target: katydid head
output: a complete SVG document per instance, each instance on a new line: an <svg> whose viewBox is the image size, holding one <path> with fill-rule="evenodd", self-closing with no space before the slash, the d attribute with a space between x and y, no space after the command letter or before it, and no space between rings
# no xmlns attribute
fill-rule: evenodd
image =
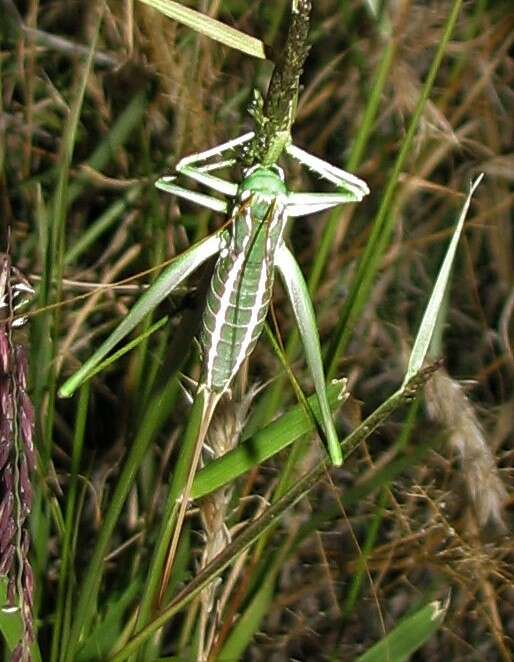
<svg viewBox="0 0 514 662"><path fill-rule="evenodd" d="M268 167L267 168L259 165L249 168L244 171L244 178L240 185L239 190L243 198L245 191L253 193L260 193L274 197L287 193L287 189L285 184L283 171L279 166L275 165Z"/></svg>

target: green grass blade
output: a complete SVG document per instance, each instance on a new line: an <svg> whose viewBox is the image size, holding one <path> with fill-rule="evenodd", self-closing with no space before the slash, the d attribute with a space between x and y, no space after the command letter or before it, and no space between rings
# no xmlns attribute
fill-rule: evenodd
<svg viewBox="0 0 514 662"><path fill-rule="evenodd" d="M44 412L38 431L39 468L43 481L35 488L32 509L32 547L35 559L34 565L36 585L43 584L46 576L49 551L50 519L49 506L45 484L50 465L54 436L55 407L57 384L57 378L54 359L58 352L58 336L60 324L60 313L57 307L51 313L45 312L31 326L33 402L35 411ZM43 270L38 295L38 305L43 308L50 304L61 300L61 285L62 281L66 223L69 206L69 178L78 131L79 122L102 19L101 11L95 23L88 59L80 72L74 97L65 123L59 155L59 166L52 204L52 213L41 220L45 241L42 257ZM37 622L40 605L38 600L34 605L34 621ZM45 214L44 208L41 203L39 210Z"/></svg>
<svg viewBox="0 0 514 662"><path fill-rule="evenodd" d="M357 658L356 662L406 662L414 652L420 648L436 631L442 624L449 604L443 604L439 601L435 601L423 607L413 614L407 617L380 641L363 655Z"/></svg>
<svg viewBox="0 0 514 662"><path fill-rule="evenodd" d="M66 618L66 613L71 607L66 598L71 595L70 580L73 575L72 571L73 565L73 536L74 528L73 524L75 520L80 464L82 456L89 401L89 384L82 387L78 401L72 450L72 457L69 483L66 502L65 519L61 553L61 561L59 569L59 578L57 594L57 606L54 627L52 633L51 662L57 662L62 651L66 646L68 634L65 628Z"/></svg>
<svg viewBox="0 0 514 662"><path fill-rule="evenodd" d="M191 497L195 499L210 493L238 477L252 468L260 464L287 447L305 434L311 432L315 429L315 422L301 403L254 435L249 439L244 439L242 444L222 457L210 463L198 472L194 482ZM327 394L330 406L334 409L341 403L345 392L346 382L342 380L330 384L327 388ZM317 396L313 395L307 399L309 408L313 413L317 421L321 424L321 414Z"/></svg>
<svg viewBox="0 0 514 662"><path fill-rule="evenodd" d="M245 651L251 642L255 634L259 629L264 618L269 612L270 607L273 601L276 573L266 577L256 594L242 615L241 615L217 658L221 662L228 662L241 659Z"/></svg>
<svg viewBox="0 0 514 662"><path fill-rule="evenodd" d="M6 576L0 577L0 606L0 631L9 650L13 651L21 640L24 628L19 607L5 606L9 604L7 597L8 580Z"/></svg>
<svg viewBox="0 0 514 662"><path fill-rule="evenodd" d="M142 580L137 578L130 583L126 589L107 606L105 617L101 622L96 625L80 650L76 657L76 662L89 662L93 660L105 659L116 643L117 639L121 636L125 624L126 611L135 600L141 589Z"/></svg>
<svg viewBox="0 0 514 662"><path fill-rule="evenodd" d="M151 335L165 325L168 320L167 315L150 326L142 333L121 348L99 364L88 374L87 381L104 370L107 367L113 364L123 356L140 345L143 342Z"/></svg>
<svg viewBox="0 0 514 662"><path fill-rule="evenodd" d="M64 662L74 662L76 652L82 633L86 631L94 611L98 592L102 578L104 559L112 539L112 534L118 522L123 506L134 483L136 473L140 467L145 457L150 444L158 431L167 419L176 399L178 391L176 377L172 376L164 388L153 400L147 411L143 423L128 455L109 503L96 543L92 556L81 584L76 606L67 649L65 653Z"/></svg>
<svg viewBox="0 0 514 662"><path fill-rule="evenodd" d="M137 625L137 629L143 628L148 622L152 607L155 601L163 573L163 569L170 543L176 524L180 506L179 497L183 494L201 427L204 422L204 414L211 394L204 389L196 393L192 408L189 414L187 425L180 444L180 453L176 462L163 513L162 522L152 556L146 582L141 601Z"/></svg>
<svg viewBox="0 0 514 662"><path fill-rule="evenodd" d="M472 184L459 218L440 270L417 335L410 357L404 383L408 382L421 368L426 357L438 318L440 308L448 282L455 257L456 251L473 193L481 182L484 175L480 175Z"/></svg>
<svg viewBox="0 0 514 662"><path fill-rule="evenodd" d="M262 41L239 31L223 23L172 0L139 0L167 16L216 41L254 57L262 59L267 59Z"/></svg>
<svg viewBox="0 0 514 662"><path fill-rule="evenodd" d="M129 205L133 203L141 192L142 186L138 184L132 187L121 199L117 200L101 214L99 218L91 224L75 243L72 247L67 250L64 259L64 264L67 266L74 263L84 252L90 248L99 237L113 226Z"/></svg>

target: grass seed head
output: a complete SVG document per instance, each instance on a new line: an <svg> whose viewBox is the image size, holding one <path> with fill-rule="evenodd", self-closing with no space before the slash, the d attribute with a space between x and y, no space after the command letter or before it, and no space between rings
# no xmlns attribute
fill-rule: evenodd
<svg viewBox="0 0 514 662"><path fill-rule="evenodd" d="M442 425L448 429L450 445L456 450L459 456L465 482L476 512L479 523L482 527L491 521L504 528L502 509L506 498L506 490L499 476L494 456L486 441L484 434L473 408L460 385L447 374L443 369L434 374L427 388L427 406L430 415Z"/></svg>

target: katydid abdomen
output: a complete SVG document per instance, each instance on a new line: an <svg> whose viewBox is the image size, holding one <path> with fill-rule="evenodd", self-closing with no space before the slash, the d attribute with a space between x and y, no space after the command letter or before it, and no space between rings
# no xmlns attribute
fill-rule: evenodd
<svg viewBox="0 0 514 662"><path fill-rule="evenodd" d="M282 241L284 226L287 220L286 211L287 197L281 191L282 181L276 172L260 168L245 178L240 202L233 210L231 228L223 238L224 244L217 261L208 294L202 324L201 342L203 353L203 363L202 382L208 390L220 393L227 391L244 360L250 356L262 331L270 303L273 285L276 252ZM264 193L259 187L268 186L271 182L278 191Z"/></svg>

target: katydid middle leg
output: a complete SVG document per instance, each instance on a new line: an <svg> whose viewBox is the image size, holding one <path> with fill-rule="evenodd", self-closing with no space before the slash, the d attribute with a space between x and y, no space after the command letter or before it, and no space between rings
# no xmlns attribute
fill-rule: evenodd
<svg viewBox="0 0 514 662"><path fill-rule="evenodd" d="M354 197L353 201L358 202L362 200L365 196L369 194L369 188L365 182L351 173L343 170L311 154L291 143L286 146L286 152L292 157L325 179L335 184L338 188L342 188L349 193L353 193ZM341 202L348 202L348 200L341 200Z"/></svg>

